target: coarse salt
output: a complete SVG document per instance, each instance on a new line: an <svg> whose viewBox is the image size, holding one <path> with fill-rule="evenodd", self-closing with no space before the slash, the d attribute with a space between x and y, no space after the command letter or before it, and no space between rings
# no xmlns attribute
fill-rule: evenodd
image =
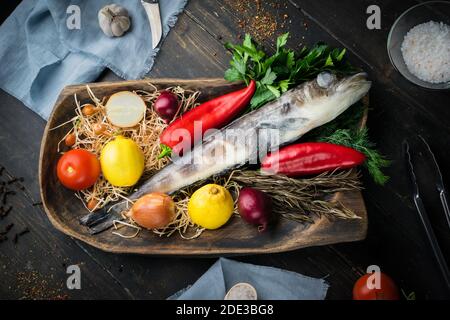
<svg viewBox="0 0 450 320"><path fill-rule="evenodd" d="M418 78L429 83L444 83L450 81L450 26L441 22L428 21L430 22L417 25L410 30L406 35L402 44L401 49L405 63L409 71Z"/></svg>

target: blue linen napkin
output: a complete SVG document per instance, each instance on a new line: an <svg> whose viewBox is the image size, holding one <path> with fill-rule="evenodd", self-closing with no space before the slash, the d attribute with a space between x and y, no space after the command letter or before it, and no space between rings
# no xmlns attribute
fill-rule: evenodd
<svg viewBox="0 0 450 320"><path fill-rule="evenodd" d="M24 0L0 27L0 87L23 102L28 107L47 119L60 92L66 85L94 81L105 68L109 68L120 77L127 79L139 79L149 72L159 48L151 49L151 33L148 19L140 0ZM102 7L113 2L127 8L131 18L131 29L122 37L110 38L103 34L98 24L97 14ZM177 16L183 9L188 0L159 0L164 38L176 22ZM68 29L67 20L73 12L67 10L71 4L80 7L80 29Z"/></svg>
<svg viewBox="0 0 450 320"><path fill-rule="evenodd" d="M317 279L301 275L297 273L276 268L243 263L224 258L220 258L212 267L191 286L176 293L167 299L172 300L223 300L229 289L239 282L245 282L250 284L257 290L258 300L324 300L329 286L323 279Z"/></svg>

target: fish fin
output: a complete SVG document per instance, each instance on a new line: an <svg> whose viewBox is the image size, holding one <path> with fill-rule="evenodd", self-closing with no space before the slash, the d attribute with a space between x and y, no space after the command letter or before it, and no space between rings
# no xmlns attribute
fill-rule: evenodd
<svg viewBox="0 0 450 320"><path fill-rule="evenodd" d="M106 209L101 209L101 210L93 212L90 213L85 215L79 219L79 222L81 225L88 226L95 224L97 221L101 221L108 213Z"/></svg>
<svg viewBox="0 0 450 320"><path fill-rule="evenodd" d="M121 212L127 208L127 202L126 201L114 205L114 207L104 208L96 212L93 212L86 215L79 219L80 224L88 227L89 234L96 234L106 230L110 228L113 224L113 220L122 220Z"/></svg>
<svg viewBox="0 0 450 320"><path fill-rule="evenodd" d="M102 232L107 230L113 226L115 220L123 220L123 217L119 216L115 213L110 213L106 216L104 220L94 226L88 228L89 233L92 235L98 234Z"/></svg>

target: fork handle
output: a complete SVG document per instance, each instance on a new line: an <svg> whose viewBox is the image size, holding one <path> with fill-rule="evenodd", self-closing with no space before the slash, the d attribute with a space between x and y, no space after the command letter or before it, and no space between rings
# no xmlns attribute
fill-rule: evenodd
<svg viewBox="0 0 450 320"><path fill-rule="evenodd" d="M448 204L448 196L447 192L443 189L441 189L440 191L439 189L439 194L440 198L445 214L449 228L450 228L450 210Z"/></svg>
<svg viewBox="0 0 450 320"><path fill-rule="evenodd" d="M447 264L439 245L432 227L425 209L424 205L420 196L416 195L414 197L414 201L422 223L427 235L428 239L433 251L435 257L439 265L439 267L446 283L447 287L450 288L450 272Z"/></svg>

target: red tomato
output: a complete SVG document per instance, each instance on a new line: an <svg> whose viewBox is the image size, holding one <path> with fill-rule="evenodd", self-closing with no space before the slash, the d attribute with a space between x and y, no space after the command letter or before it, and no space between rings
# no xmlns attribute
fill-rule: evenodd
<svg viewBox="0 0 450 320"><path fill-rule="evenodd" d="M399 291L396 285L392 279L388 275L381 273L369 273L359 278L356 282L353 288L353 300L399 300L400 298ZM379 288L369 288L376 285L376 281L372 281L368 278L372 276L375 277L379 276Z"/></svg>
<svg viewBox="0 0 450 320"><path fill-rule="evenodd" d="M57 166L57 176L61 183L66 187L73 190L81 190L92 186L98 178L100 174L100 163L96 156L87 150L81 149L75 149L67 152L59 159Z"/></svg>

